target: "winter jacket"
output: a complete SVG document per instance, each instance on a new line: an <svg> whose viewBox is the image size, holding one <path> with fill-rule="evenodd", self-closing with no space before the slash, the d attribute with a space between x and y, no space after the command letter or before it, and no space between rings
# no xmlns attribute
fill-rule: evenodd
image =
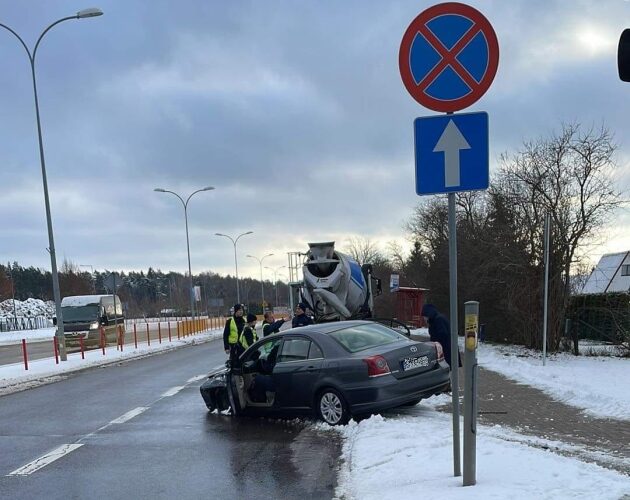
<svg viewBox="0 0 630 500"><path fill-rule="evenodd" d="M225 326L223 334L224 348L225 350L229 350L231 347L237 343L245 324L245 319L242 317L237 317L233 316L227 320ZM231 343L229 341L231 325L234 320L237 330L237 338L235 342Z"/></svg>
<svg viewBox="0 0 630 500"><path fill-rule="evenodd" d="M313 319L308 316L304 313L293 317L292 322L292 326L293 328L305 326L313 324Z"/></svg>
<svg viewBox="0 0 630 500"><path fill-rule="evenodd" d="M430 340L441 344L444 354L446 362L451 366L451 343L450 324L446 317L437 311L437 309L431 304L425 304L422 309L421 315L428 318L428 323ZM458 363L461 368L461 360L458 349Z"/></svg>
<svg viewBox="0 0 630 500"><path fill-rule="evenodd" d="M248 325L246 325L243 329L242 333L240 334L238 343L236 347L237 349L237 353L239 357L252 345L258 340L255 328Z"/></svg>
<svg viewBox="0 0 630 500"><path fill-rule="evenodd" d="M283 320L278 320L272 323L268 323L265 319L262 324L262 329L263 337L267 336L274 333L278 333L281 327L285 321Z"/></svg>

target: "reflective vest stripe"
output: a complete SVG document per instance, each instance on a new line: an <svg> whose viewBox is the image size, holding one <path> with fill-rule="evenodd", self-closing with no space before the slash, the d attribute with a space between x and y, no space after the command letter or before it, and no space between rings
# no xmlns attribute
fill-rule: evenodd
<svg viewBox="0 0 630 500"><path fill-rule="evenodd" d="M245 335L246 330L251 330L252 332L253 339L252 344L256 342L257 341L257 337L255 329L248 327L250 326L245 326L242 331L239 340L239 344L245 349L247 349L250 345Z"/></svg>
<svg viewBox="0 0 630 500"><path fill-rule="evenodd" d="M229 319L230 323L230 332L228 338L228 343L231 344L236 344L238 341L238 329L234 318L233 317Z"/></svg>

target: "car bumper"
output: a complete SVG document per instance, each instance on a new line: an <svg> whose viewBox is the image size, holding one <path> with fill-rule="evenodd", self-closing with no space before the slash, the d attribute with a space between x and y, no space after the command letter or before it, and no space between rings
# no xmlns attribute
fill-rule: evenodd
<svg viewBox="0 0 630 500"><path fill-rule="evenodd" d="M429 372L403 379L397 379L391 374L371 379L368 384L358 387L349 388L344 391L351 411L356 414L367 413L396 407L412 401L424 398L447 391L450 385L450 372L446 363L441 363L437 368Z"/></svg>

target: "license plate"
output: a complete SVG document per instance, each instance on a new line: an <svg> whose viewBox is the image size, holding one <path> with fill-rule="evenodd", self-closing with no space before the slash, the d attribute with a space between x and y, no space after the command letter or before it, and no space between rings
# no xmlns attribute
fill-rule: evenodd
<svg viewBox="0 0 630 500"><path fill-rule="evenodd" d="M429 364L427 356L422 356L420 357L416 357L404 358L402 361L402 367L403 371L411 370L422 367L428 367Z"/></svg>

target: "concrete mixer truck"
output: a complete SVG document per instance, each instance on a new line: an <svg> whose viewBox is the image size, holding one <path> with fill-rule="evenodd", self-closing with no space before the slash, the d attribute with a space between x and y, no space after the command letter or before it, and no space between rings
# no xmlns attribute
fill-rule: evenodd
<svg viewBox="0 0 630 500"><path fill-rule="evenodd" d="M322 243L309 243L309 251L305 254L301 254L305 257L302 268L303 280L300 287L301 300L310 308L314 315L315 322L321 322L354 319L367 319L373 317L374 304L373 299L382 292L381 280L372 276L372 267L369 263L361 266L350 256L335 250L333 241Z"/></svg>

